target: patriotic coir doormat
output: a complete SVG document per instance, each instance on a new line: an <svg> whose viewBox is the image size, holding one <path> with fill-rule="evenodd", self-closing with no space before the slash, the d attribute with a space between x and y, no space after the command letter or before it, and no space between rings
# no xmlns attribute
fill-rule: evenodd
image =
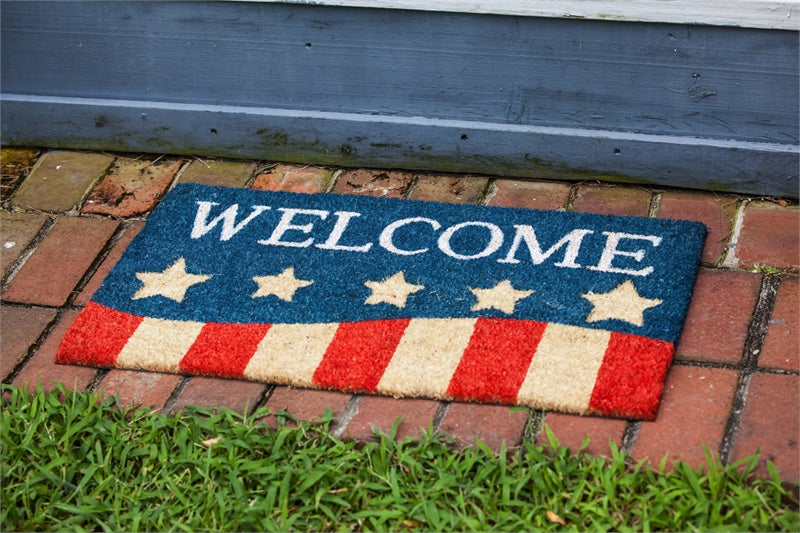
<svg viewBox="0 0 800 533"><path fill-rule="evenodd" d="M63 339L56 360L61 363L229 377L303 386L411 397L507 403L567 412L653 419L694 285L706 228L694 222L432 203L350 196L292 194L180 184L165 197Z"/></svg>

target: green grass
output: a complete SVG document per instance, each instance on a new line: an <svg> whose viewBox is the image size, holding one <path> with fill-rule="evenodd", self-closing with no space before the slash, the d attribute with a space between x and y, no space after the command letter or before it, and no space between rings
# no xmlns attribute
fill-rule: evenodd
<svg viewBox="0 0 800 533"><path fill-rule="evenodd" d="M558 446L526 447L511 454L504 449L496 454L483 445L455 452L441 437L430 435L421 440L396 443L389 435L364 445L335 439L326 430L331 419L273 431L253 422L265 411L246 418L229 411L195 411L171 418L140 410L118 410L113 399L101 401L93 394L59 391L27 393L6 385L0 426L2 450L2 511L0 529L7 530L151 530L318 530L528 531L533 530L671 530L798 531L797 497L783 487L773 467L773 479L751 480L755 457L735 467L722 467L711 460L704 471L681 465L669 474L653 471L615 450L612 459L593 458Z"/></svg>
<svg viewBox="0 0 800 533"><path fill-rule="evenodd" d="M767 275L779 275L784 274L790 271L790 269L784 269L770 266L762 264L756 264L753 269L753 271Z"/></svg>

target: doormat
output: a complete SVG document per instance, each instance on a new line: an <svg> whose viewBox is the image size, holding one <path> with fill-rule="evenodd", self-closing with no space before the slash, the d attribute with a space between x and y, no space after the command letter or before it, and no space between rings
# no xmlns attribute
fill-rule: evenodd
<svg viewBox="0 0 800 533"><path fill-rule="evenodd" d="M644 419L654 419L693 288L706 231L702 224L685 221L448 204L325 194L294 194L180 184L168 193L61 341L57 363L227 377L298 386L407 397L500 403L567 412Z"/></svg>

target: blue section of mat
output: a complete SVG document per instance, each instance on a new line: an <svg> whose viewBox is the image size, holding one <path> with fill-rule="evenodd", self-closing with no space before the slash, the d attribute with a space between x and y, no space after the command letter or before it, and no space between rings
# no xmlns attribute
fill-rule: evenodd
<svg viewBox="0 0 800 533"><path fill-rule="evenodd" d="M178 320L241 323L309 323L358 321L391 318L497 317L534 320L625 332L674 342L679 335L691 295L707 228L696 222L434 203L325 194L306 195L179 184L162 200L93 299L99 303L131 314ZM617 319L586 321L594 306L584 294L606 294L630 280L641 298L662 301L643 311L643 325ZM187 273L213 277L189 287L181 301L157 295L132 299L144 284L136 274L164 272L180 258L184 258ZM364 304L373 292L364 282L380 282L402 271L406 283L424 287L408 295L403 307L386 303ZM515 290L534 292L517 300L511 313L496 308L472 309L477 304L474 289L488 289L507 279ZM253 277L276 276L293 266L295 279L314 282L297 289L289 302L274 296L252 297L259 287ZM212 224L224 212L229 216L227 232L223 217Z"/></svg>

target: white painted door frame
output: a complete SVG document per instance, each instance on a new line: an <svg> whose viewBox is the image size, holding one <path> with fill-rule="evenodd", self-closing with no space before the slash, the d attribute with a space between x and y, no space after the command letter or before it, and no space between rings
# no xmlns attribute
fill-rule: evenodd
<svg viewBox="0 0 800 533"><path fill-rule="evenodd" d="M679 0L310 0L247 0L254 1L309 4L347 7L359 7L487 14L605 20L714 25L787 30L800 30L800 0L729 0L725 1Z"/></svg>

